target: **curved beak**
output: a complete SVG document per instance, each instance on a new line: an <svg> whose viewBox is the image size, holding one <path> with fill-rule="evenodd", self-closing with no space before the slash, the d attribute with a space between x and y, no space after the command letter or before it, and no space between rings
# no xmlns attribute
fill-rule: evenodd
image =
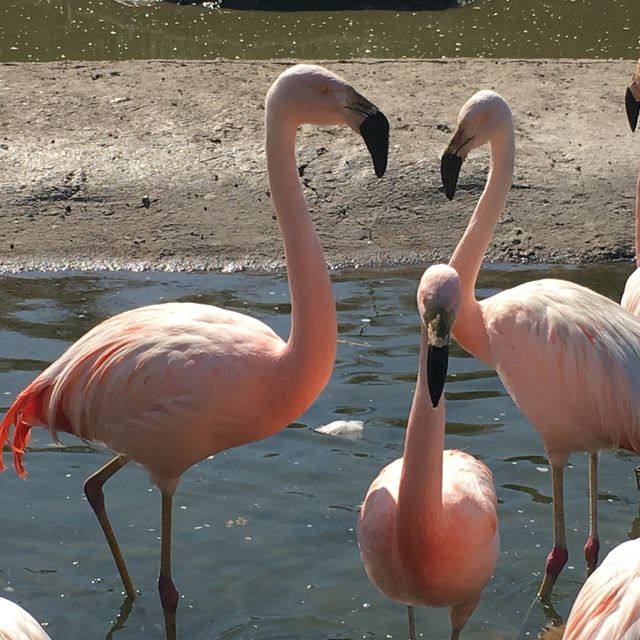
<svg viewBox="0 0 640 640"><path fill-rule="evenodd" d="M375 173L378 178L382 177L386 170L388 157L389 137L389 123L385 115L374 106L370 105L376 110L367 116L361 124L359 130L370 153L373 163Z"/></svg>
<svg viewBox="0 0 640 640"><path fill-rule="evenodd" d="M640 102L635 98L633 93L630 87L626 88L625 101L626 110L628 121L632 131L635 131L637 125L638 117L640 110Z"/></svg>
<svg viewBox="0 0 640 640"><path fill-rule="evenodd" d="M344 98L344 106L347 111L347 121L353 130L360 133L371 155L376 176L380 178L384 175L387 165L389 141L389 123L385 115L372 103L363 96L351 88Z"/></svg>
<svg viewBox="0 0 640 640"><path fill-rule="evenodd" d="M462 164L470 150L473 136L466 136L460 125L456 130L448 146L442 156L441 161L441 177L446 197L451 201L455 194L459 175Z"/></svg>
<svg viewBox="0 0 640 640"><path fill-rule="evenodd" d="M446 150L441 159L441 178L447 200L452 200L455 194L460 171L463 162L463 158L447 151Z"/></svg>
<svg viewBox="0 0 640 640"><path fill-rule="evenodd" d="M452 323L452 318L450 314L443 312L437 314L427 324L428 335L427 340L428 347L427 358L427 379L430 398L434 408L438 406L445 385L448 363L450 336L450 331Z"/></svg>

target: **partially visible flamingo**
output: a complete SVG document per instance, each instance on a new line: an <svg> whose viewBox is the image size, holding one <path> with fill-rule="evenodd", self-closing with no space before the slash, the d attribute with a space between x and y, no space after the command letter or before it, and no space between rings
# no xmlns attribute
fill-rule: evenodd
<svg viewBox="0 0 640 640"><path fill-rule="evenodd" d="M39 623L30 614L15 603L0 596L0 640L51 640L50 636L46 633Z"/></svg>
<svg viewBox="0 0 640 640"><path fill-rule="evenodd" d="M568 618L563 636L563 640L640 640L640 538L622 543L609 553L598 568L587 580L578 594Z"/></svg>
<svg viewBox="0 0 640 640"><path fill-rule="evenodd" d="M0 447L8 439L10 426L16 424L12 444L16 471L25 475L22 459L31 426L44 425L54 434L63 431L103 443L119 454L85 482L85 491L105 533L128 596L135 599L135 591L106 514L102 484L131 459L145 466L162 495L161 565L158 586L165 619L166 637L175 640L178 593L172 581L170 555L172 498L182 473L194 464L217 452L261 439L280 431L310 406L331 377L337 344L336 313L328 271L305 201L296 165L295 144L297 129L303 123L330 125L346 124L362 135L371 153L376 174L381 178L386 168L389 126L384 115L340 77L316 65L296 65L285 70L270 88L266 100L266 157L272 200L284 240L291 297L291 334L286 342L262 322L245 315L202 304L173 303L144 307L122 313L93 328L19 394L0 426Z"/></svg>
<svg viewBox="0 0 640 640"><path fill-rule="evenodd" d="M505 203L512 179L514 160L514 131L510 108L504 99L492 91L480 91L467 101L460 111L457 128L440 162L446 197L453 198L462 162L471 150L489 142L491 151L490 171L485 188L450 262L460 275L462 286L460 312L453 329L453 335L462 347L495 369L510 395L541 436L552 470L553 502L553 548L548 557L539 597L546 601L568 557L564 521L563 470L572 451L585 451L590 453L589 476L590 531L584 550L588 573L596 568L599 545L597 526L597 452L603 448L619 448L639 452L640 446L640 321L613 301L586 288L563 280L546 279L529 282L502 292L480 302L475 297L474 289L483 257Z"/></svg>
<svg viewBox="0 0 640 640"><path fill-rule="evenodd" d="M635 315L640 317L640 174L636 184L635 225L635 251L636 269L627 280L621 301L621 305ZM626 110L629 124L633 132L635 131L640 110L640 59L637 64L636 71L629 86L627 88L625 98Z"/></svg>
<svg viewBox="0 0 640 640"><path fill-rule="evenodd" d="M448 358L449 333L459 307L460 281L455 270L445 265L435 265L426 270L419 285L417 298L422 327L418 374L411 410L406 431L404 455L386 466L370 486L361 509L357 530L358 543L367 574L376 587L386 596L407 605L411 640L415 640L412 606L450 607L452 640L457 638L477 604L484 588L492 574L499 554L499 538L496 508L497 500L491 472L484 464L469 454L456 450L444 450L445 418L444 401L440 402L445 380Z"/></svg>

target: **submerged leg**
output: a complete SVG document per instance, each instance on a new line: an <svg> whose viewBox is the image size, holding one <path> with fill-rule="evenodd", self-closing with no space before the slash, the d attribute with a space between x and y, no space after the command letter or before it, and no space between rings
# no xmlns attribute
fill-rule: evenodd
<svg viewBox="0 0 640 640"><path fill-rule="evenodd" d="M413 607L408 605L407 608L408 613L409 635L410 640L415 640L415 629L414 614Z"/></svg>
<svg viewBox="0 0 640 640"><path fill-rule="evenodd" d="M452 606L450 612L450 616L452 632L450 636L451 640L458 640L461 632L473 612L477 606L479 600L475 599L467 602Z"/></svg>
<svg viewBox="0 0 640 640"><path fill-rule="evenodd" d="M588 578L595 569L597 565L600 543L599 545L597 514L597 474L598 452L593 453L589 453L589 536L584 548L584 553L586 564L586 575Z"/></svg>
<svg viewBox="0 0 640 640"><path fill-rule="evenodd" d="M556 580L558 576L568 559L568 553L566 545L566 540L564 516L563 477L564 464L559 465L551 463L552 474L553 508L553 547L547 558L544 577L538 592L538 598L544 602L548 600Z"/></svg>
<svg viewBox="0 0 640 640"><path fill-rule="evenodd" d="M161 559L160 574L158 580L158 588L165 619L166 640L176 640L176 613L179 595L173 583L171 576L171 536L172 514L172 495L167 495L163 492L162 497L162 523L161 546Z"/></svg>
<svg viewBox="0 0 640 640"><path fill-rule="evenodd" d="M130 460L124 455L118 455L110 461L85 481L84 486L84 492L99 521L121 577L127 596L133 600L137 595L106 512L102 488L105 482Z"/></svg>

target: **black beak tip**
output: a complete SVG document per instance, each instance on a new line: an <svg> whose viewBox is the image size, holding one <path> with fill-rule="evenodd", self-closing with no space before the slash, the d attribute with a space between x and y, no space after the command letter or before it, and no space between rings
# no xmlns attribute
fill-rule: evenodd
<svg viewBox="0 0 640 640"><path fill-rule="evenodd" d="M462 158L454 154L448 153L444 153L441 159L441 178L447 200L452 200L455 194L459 175L463 160Z"/></svg>
<svg viewBox="0 0 640 640"><path fill-rule="evenodd" d="M442 396L445 384L448 366L448 359L449 347L445 346L441 347L429 346L427 358L427 372L428 390L433 408L437 407Z"/></svg>
<svg viewBox="0 0 640 640"><path fill-rule="evenodd" d="M631 130L635 132L640 111L640 102L636 101L630 89L627 87L625 95L625 104L628 121L631 128Z"/></svg>
<svg viewBox="0 0 640 640"><path fill-rule="evenodd" d="M378 178L382 178L385 173L387 167L389 140L389 123L385 115L380 111L376 111L365 119L360 126L359 130L371 155L375 173Z"/></svg>

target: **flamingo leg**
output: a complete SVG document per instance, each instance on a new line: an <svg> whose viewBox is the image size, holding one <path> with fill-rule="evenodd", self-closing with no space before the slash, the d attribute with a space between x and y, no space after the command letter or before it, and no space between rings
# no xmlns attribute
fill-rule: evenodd
<svg viewBox="0 0 640 640"><path fill-rule="evenodd" d="M171 577L171 538L172 516L172 494L168 494L162 493L162 526L161 549L161 559L160 574L158 580L158 588L165 619L166 640L176 640L176 613L179 595L175 587Z"/></svg>
<svg viewBox="0 0 640 640"><path fill-rule="evenodd" d="M407 608L408 613L409 635L410 640L415 640L416 636L415 635L415 630L414 611L412 606L408 605Z"/></svg>
<svg viewBox="0 0 640 640"><path fill-rule="evenodd" d="M589 536L584 548L584 553L586 564L586 577L590 576L596 568L597 564L600 544L599 543L597 516L597 475L598 453L589 452Z"/></svg>
<svg viewBox="0 0 640 640"><path fill-rule="evenodd" d="M557 464L551 463L552 475L553 521L553 547L547 558L544 577L538 592L538 598L544 602L549 600L553 587L558 576L568 559L568 553L566 543L564 512L563 479L564 464Z"/></svg>
<svg viewBox="0 0 640 640"><path fill-rule="evenodd" d="M119 546L106 512L103 492L102 488L105 482L120 469L128 463L129 459L123 455L117 455L105 465L87 479L84 484L84 492L99 521L120 575L127 595L131 600L135 600L137 594L131 579Z"/></svg>

